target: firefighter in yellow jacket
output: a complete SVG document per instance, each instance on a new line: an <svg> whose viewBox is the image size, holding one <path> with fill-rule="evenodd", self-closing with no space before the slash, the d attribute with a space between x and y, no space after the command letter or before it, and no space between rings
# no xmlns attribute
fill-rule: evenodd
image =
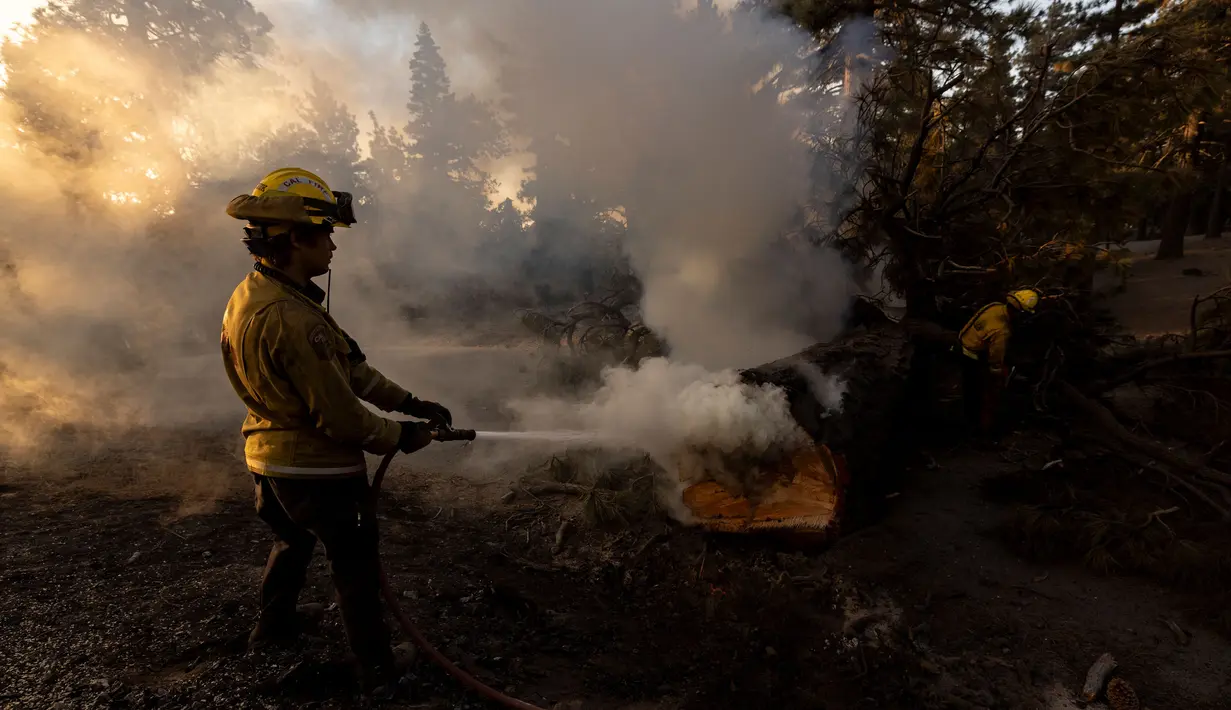
<svg viewBox="0 0 1231 710"><path fill-rule="evenodd" d="M968 425L988 434L993 426L1000 393L1007 380L1006 356L1013 322L1017 313L1034 313L1041 295L1033 289L1021 289L1009 293L1004 302L993 302L980 309L960 330L958 347L963 356L963 397Z"/></svg>
<svg viewBox="0 0 1231 710"><path fill-rule="evenodd" d="M276 536L260 589L261 612L249 640L252 647L294 641L303 629L303 617L295 607L317 540L323 542L349 643L359 665L362 684L368 689L395 681L397 673L379 594L378 542L366 472L364 453L413 452L431 443L431 426L452 425L450 411L438 404L417 399L369 365L362 351L322 306L325 294L311 279L327 273L335 246L331 236L335 227L348 228L355 222L349 194L332 191L321 178L303 169L285 168L265 176L250 195L237 196L227 207L228 215L247 222L244 241L255 260L254 270L234 289L223 318L221 345L224 366L233 387L249 411L242 427L247 465L254 478L257 512ZM386 412L398 412L430 422L397 421L375 414L363 405L363 400Z"/></svg>

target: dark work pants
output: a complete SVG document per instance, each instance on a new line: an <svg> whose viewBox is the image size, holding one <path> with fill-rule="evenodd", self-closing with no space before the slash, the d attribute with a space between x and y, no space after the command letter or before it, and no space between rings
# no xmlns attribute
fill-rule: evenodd
<svg viewBox="0 0 1231 710"><path fill-rule="evenodd" d="M961 354L959 349L959 356L962 361L962 377L963 409L967 428L969 433L979 432L982 428L983 411L987 394L986 390L989 385L988 366L986 358L974 359Z"/></svg>
<svg viewBox="0 0 1231 710"><path fill-rule="evenodd" d="M964 411L968 432L973 435L997 437L1000 424L1000 401L1005 382L991 370L986 353L982 353L978 360L962 355L962 379Z"/></svg>
<svg viewBox="0 0 1231 710"><path fill-rule="evenodd" d="M392 668L393 660L388 629L384 622L379 583L378 539L373 500L365 477L325 480L277 478L254 474L257 513L271 528L277 539L270 553L261 587L261 615L257 625L260 631L276 635L294 629L296 603L318 539L323 543L349 644L366 673Z"/></svg>

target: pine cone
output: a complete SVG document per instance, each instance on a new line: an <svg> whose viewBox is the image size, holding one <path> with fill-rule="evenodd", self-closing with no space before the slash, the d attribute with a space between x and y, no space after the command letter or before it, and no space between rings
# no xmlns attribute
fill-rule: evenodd
<svg viewBox="0 0 1231 710"><path fill-rule="evenodd" d="M1106 694L1111 710L1140 710L1141 705L1136 692L1128 682L1120 678L1114 678L1108 683Z"/></svg>

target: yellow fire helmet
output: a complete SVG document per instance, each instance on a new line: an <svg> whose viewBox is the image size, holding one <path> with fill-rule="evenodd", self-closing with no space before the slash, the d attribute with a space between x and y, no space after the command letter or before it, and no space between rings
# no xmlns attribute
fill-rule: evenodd
<svg viewBox="0 0 1231 710"><path fill-rule="evenodd" d="M228 215L258 225L272 223L296 223L348 228L356 222L350 193L334 191L318 176L304 169L291 167L276 170L265 176L249 195L242 195L233 199L227 209Z"/></svg>
<svg viewBox="0 0 1231 710"><path fill-rule="evenodd" d="M1022 289L1011 292L1007 297L1008 304L1027 313L1033 313L1036 309L1041 297L1038 291L1031 289Z"/></svg>

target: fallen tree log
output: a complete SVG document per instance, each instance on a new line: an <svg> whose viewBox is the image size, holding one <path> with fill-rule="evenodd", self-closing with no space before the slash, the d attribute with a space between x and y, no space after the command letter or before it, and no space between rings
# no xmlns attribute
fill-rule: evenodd
<svg viewBox="0 0 1231 710"><path fill-rule="evenodd" d="M1198 462L1191 461L1159 444L1137 437L1126 429L1107 408L1086 396L1069 383L1062 382L1058 385L1060 393L1066 402L1083 414L1102 434L1110 439L1111 449L1117 452L1116 445L1122 446L1166 466L1174 471L1179 482L1190 490L1198 494L1225 519L1231 519L1231 511L1215 502L1192 482L1179 479L1178 474L1185 473L1203 482L1222 496L1224 500L1231 502L1231 492L1226 487L1231 481L1231 475Z"/></svg>
<svg viewBox="0 0 1231 710"><path fill-rule="evenodd" d="M849 331L832 342L815 345L795 355L741 372L742 379L749 384L775 386L785 392L793 418L812 437L814 449L779 453L752 465L741 466L739 461L714 461L724 472L686 488L683 499L701 524L709 529L728 532L775 531L832 534L840 526L847 529L875 516L892 487L909 448L903 440L905 405L912 358L911 336L901 325L886 318Z"/></svg>
<svg viewBox="0 0 1231 710"><path fill-rule="evenodd" d="M910 334L904 326L894 323L883 323L871 328L850 332L831 342L816 344L795 355L743 371L742 378L749 383L775 385L786 392L794 418L814 440L845 458L853 476L876 469L902 433L902 414L913 353Z"/></svg>
<svg viewBox="0 0 1231 710"><path fill-rule="evenodd" d="M1093 434L1078 435L1077 440L1087 442L1092 445L1100 446L1113 456L1132 466L1157 473L1166 483L1174 483L1207 504L1209 508L1225 519L1231 512L1212 498L1208 493L1181 475L1173 473L1158 466L1156 462L1148 457L1122 446L1115 445L1104 436L1097 436Z"/></svg>

